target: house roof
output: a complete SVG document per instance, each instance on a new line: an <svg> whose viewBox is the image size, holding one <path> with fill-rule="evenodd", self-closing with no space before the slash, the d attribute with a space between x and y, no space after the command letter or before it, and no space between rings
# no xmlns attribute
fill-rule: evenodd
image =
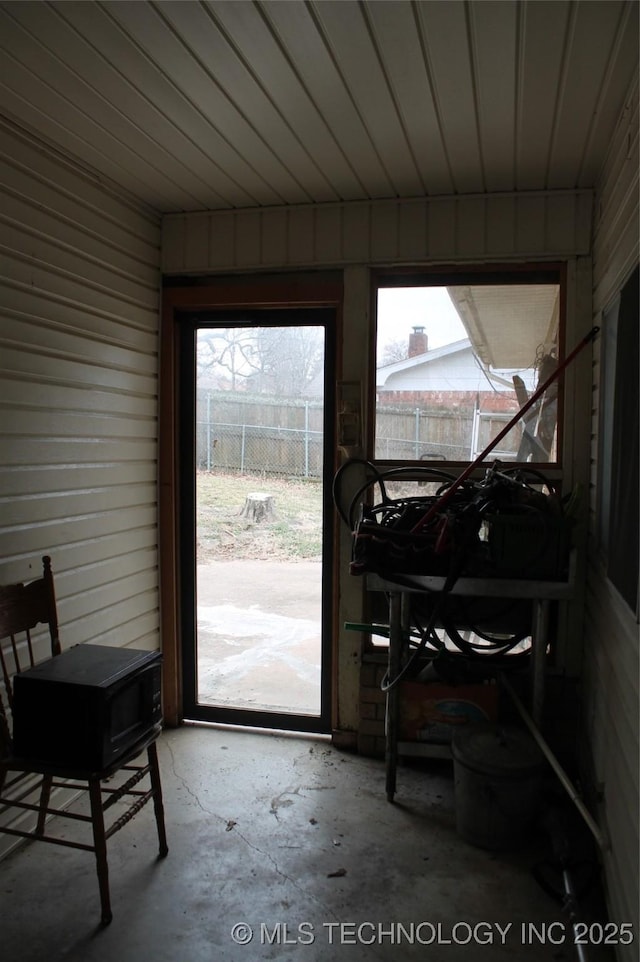
<svg viewBox="0 0 640 962"><path fill-rule="evenodd" d="M420 354L415 355L389 364L378 367L376 374L377 387L383 387L387 379L392 375L430 364L437 360L469 350L471 346L471 340L465 338Z"/></svg>
<svg viewBox="0 0 640 962"><path fill-rule="evenodd" d="M430 0L296 0L210 0L200 1L106 0L100 3L5 1L0 3L0 45L5 66L0 93L0 113L34 133L102 179L110 179L159 213L490 193L591 188L595 184L638 65L638 4L633 0L434 2Z"/></svg>
<svg viewBox="0 0 640 962"><path fill-rule="evenodd" d="M463 339L420 355L404 359L380 368L377 375L378 383L383 384L380 378L411 369L419 364L432 362L442 357L463 350L472 345L475 354L489 372L534 368L537 356L551 352L556 348L559 322L559 289L556 285L544 284L519 285L515 284L493 285L470 285L447 287L448 294L468 334L468 339ZM517 324L512 323L517 316Z"/></svg>

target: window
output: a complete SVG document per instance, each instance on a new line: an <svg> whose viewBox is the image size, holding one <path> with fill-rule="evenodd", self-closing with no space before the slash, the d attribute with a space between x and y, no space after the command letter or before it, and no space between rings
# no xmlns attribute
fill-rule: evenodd
<svg viewBox="0 0 640 962"><path fill-rule="evenodd" d="M616 300L603 315L603 343L601 376L599 509L601 546L606 556L607 575L634 613L638 612L639 546L639 504L640 494L639 471L639 388L638 384L639 346L639 289L637 267Z"/></svg>
<svg viewBox="0 0 640 962"><path fill-rule="evenodd" d="M533 271L470 272L432 275L379 275L377 299L375 458L382 461L472 461L501 433L536 390L555 371L562 348L562 295L560 269ZM539 400L514 425L492 451L492 458L514 463L553 463L559 461L558 384L554 382Z"/></svg>

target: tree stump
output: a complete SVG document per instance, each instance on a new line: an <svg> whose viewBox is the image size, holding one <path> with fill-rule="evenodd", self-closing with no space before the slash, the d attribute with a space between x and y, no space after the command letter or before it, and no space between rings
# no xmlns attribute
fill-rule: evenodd
<svg viewBox="0 0 640 962"><path fill-rule="evenodd" d="M245 517L255 522L260 522L273 518L275 509L275 497L267 493L261 492L254 492L247 495L244 506L241 512L241 516Z"/></svg>

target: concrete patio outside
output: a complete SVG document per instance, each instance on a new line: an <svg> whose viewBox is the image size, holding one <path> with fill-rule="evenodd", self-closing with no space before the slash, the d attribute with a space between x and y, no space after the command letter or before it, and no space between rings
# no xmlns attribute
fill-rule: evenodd
<svg viewBox="0 0 640 962"><path fill-rule="evenodd" d="M255 710L266 710L316 714L320 713L321 595L321 564L320 560L290 562L258 560L236 560L232 561L210 561L197 568L198 680L198 699L201 703Z"/></svg>

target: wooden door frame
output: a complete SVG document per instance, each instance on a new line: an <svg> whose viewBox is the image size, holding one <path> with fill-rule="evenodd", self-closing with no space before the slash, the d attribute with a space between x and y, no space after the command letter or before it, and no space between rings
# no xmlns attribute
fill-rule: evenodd
<svg viewBox="0 0 640 962"><path fill-rule="evenodd" d="M166 276L163 280L160 341L159 388L159 442L158 463L160 626L163 657L163 707L165 723L169 726L178 726L183 719L181 602L180 593L180 503L179 428L180 314L231 308L257 308L326 307L336 311L336 356L334 360L336 379L340 379L340 353L343 293L342 272L313 273L269 275L238 275L219 277ZM331 725L334 729L337 717L337 685L332 677ZM325 483L337 468L337 451L332 463L325 465ZM335 646L338 633L333 623L331 635ZM335 569L331 575L334 586L338 583ZM331 657L333 673L338 659ZM336 618L336 606L334 601L332 623Z"/></svg>

